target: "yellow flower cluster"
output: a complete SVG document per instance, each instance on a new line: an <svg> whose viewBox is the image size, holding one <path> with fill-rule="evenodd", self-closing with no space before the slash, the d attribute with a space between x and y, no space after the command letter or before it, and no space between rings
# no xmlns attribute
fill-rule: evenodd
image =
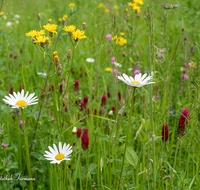
<svg viewBox="0 0 200 190"><path fill-rule="evenodd" d="M131 6L133 10L137 11L137 13L140 13L141 11L141 7L137 6L139 5L143 5L144 4L143 0L135 0L132 2L128 2L128 6Z"/></svg>
<svg viewBox="0 0 200 190"><path fill-rule="evenodd" d="M127 44L127 40L123 37L125 34L126 33L120 32L120 35L122 36L118 37L117 35L112 38L111 39L117 42L115 43L118 44L122 46L126 44Z"/></svg>
<svg viewBox="0 0 200 190"><path fill-rule="evenodd" d="M34 44L39 43L40 43L41 47L45 47L45 45L49 45L50 41L49 42L49 37L44 36L45 32L44 30L37 31L35 30L31 30L30 32L26 33L26 36L31 37L31 39Z"/></svg>
<svg viewBox="0 0 200 190"><path fill-rule="evenodd" d="M56 33L57 35L57 32L55 30L57 29L57 25L48 23L49 24L44 25L43 28L47 30L48 31L49 31L50 38L51 37L53 37L53 34Z"/></svg>
<svg viewBox="0 0 200 190"><path fill-rule="evenodd" d="M75 7L75 4L73 3L71 3L67 6L71 7Z"/></svg>

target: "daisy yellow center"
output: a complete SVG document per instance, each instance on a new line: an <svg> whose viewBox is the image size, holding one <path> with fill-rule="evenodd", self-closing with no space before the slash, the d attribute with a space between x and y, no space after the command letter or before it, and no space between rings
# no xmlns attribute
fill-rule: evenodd
<svg viewBox="0 0 200 190"><path fill-rule="evenodd" d="M137 84L142 84L140 82L136 81L131 81L132 84L136 83Z"/></svg>
<svg viewBox="0 0 200 190"><path fill-rule="evenodd" d="M16 105L20 105L18 106L23 107L27 105L27 102L23 100L18 100L20 101L17 101Z"/></svg>
<svg viewBox="0 0 200 190"><path fill-rule="evenodd" d="M62 160L64 158L64 154L60 153L56 155L55 158L57 160Z"/></svg>

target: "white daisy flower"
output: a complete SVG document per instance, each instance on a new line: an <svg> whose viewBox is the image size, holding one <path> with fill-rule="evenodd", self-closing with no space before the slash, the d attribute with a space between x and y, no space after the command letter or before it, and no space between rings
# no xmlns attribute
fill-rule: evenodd
<svg viewBox="0 0 200 190"><path fill-rule="evenodd" d="M69 157L72 152L71 148L73 147L68 144L67 146L65 142L63 146L63 148L61 142L59 142L59 150L58 150L56 145L54 144L53 143L54 150L52 147L48 146L49 150L51 151L49 152L50 151L45 151L46 154L44 154L45 158L45 159L50 160L52 161L49 163L55 164L55 163L59 164L64 160L70 160L70 158Z"/></svg>
<svg viewBox="0 0 200 190"><path fill-rule="evenodd" d="M86 61L87 62L93 63L95 60L96 59L91 58L87 58Z"/></svg>
<svg viewBox="0 0 200 190"><path fill-rule="evenodd" d="M14 17L19 19L20 17L20 15L16 14Z"/></svg>
<svg viewBox="0 0 200 190"><path fill-rule="evenodd" d="M35 99L38 97L36 95L33 99L33 95L34 97L35 93L33 93L28 96L28 94L29 92L26 93L24 97L24 90L23 88L20 94L20 92L16 93L14 91L12 96L12 94L9 94L9 96L5 96L6 99L3 99L3 101L7 104L11 105L13 109L14 108L19 108L21 107L23 109L28 106L31 105L37 104L39 102L35 102L39 99Z"/></svg>
<svg viewBox="0 0 200 190"><path fill-rule="evenodd" d="M6 25L8 27L10 27L14 24L11 22L7 22Z"/></svg>
<svg viewBox="0 0 200 190"><path fill-rule="evenodd" d="M152 83L156 83L151 81L153 80L152 76L147 76L146 72L142 77L142 74L141 73L137 74L136 74L134 78L132 76L128 77L127 75L123 73L122 75L124 76L122 77L123 76L118 76L118 79L124 82L128 85L135 87L141 87L145 85L151 84Z"/></svg>

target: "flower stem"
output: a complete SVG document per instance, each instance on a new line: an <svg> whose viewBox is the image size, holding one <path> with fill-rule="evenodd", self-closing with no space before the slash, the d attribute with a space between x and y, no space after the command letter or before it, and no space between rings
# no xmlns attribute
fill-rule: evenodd
<svg viewBox="0 0 200 190"><path fill-rule="evenodd" d="M134 87L133 93L131 99L131 103L129 113L129 126L128 127L126 140L125 145L123 158L121 170L120 177L120 183L118 187L118 189L120 189L120 185L122 180L121 181L122 177L122 174L124 166L125 157L127 145L128 140L129 136L129 134L131 123L132 110L134 105L134 102L132 102L134 98L135 89Z"/></svg>
<svg viewBox="0 0 200 190"><path fill-rule="evenodd" d="M24 116L23 109L20 110L22 110L22 114L23 126L24 136L25 144L26 152L27 162L27 166L28 170L29 178L31 178L31 172L30 157L28 147L28 140L27 139L25 125L24 123L25 119L24 121ZM33 190L33 184L31 180L30 181L30 190Z"/></svg>

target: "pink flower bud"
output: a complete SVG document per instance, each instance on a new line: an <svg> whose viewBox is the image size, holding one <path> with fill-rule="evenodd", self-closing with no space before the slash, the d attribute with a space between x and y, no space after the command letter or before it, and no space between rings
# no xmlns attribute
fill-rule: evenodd
<svg viewBox="0 0 200 190"><path fill-rule="evenodd" d="M74 84L74 91L78 92L79 90L79 81L77 79Z"/></svg>
<svg viewBox="0 0 200 190"><path fill-rule="evenodd" d="M83 150L89 149L88 148L89 142L88 129L86 128L83 133L82 137L81 138L81 142Z"/></svg>
<svg viewBox="0 0 200 190"><path fill-rule="evenodd" d="M107 98L105 94L103 94L102 97L101 102L101 106L106 106L106 100Z"/></svg>
<svg viewBox="0 0 200 190"><path fill-rule="evenodd" d="M76 136L79 138L80 138L82 133L82 129L79 127L77 130Z"/></svg>
<svg viewBox="0 0 200 190"><path fill-rule="evenodd" d="M86 95L83 100L84 102L85 107L88 103L88 97Z"/></svg>

